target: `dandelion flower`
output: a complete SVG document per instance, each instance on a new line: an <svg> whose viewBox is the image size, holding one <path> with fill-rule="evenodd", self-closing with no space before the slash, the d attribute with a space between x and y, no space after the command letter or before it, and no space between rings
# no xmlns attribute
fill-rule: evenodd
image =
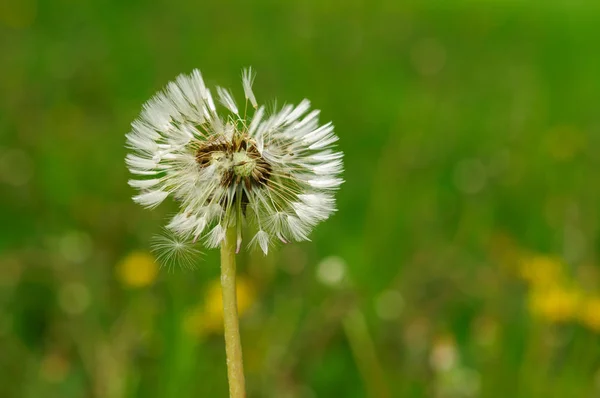
<svg viewBox="0 0 600 398"><path fill-rule="evenodd" d="M560 286L556 286L548 289L537 289L530 292L529 305L530 312L534 315L549 322L558 323L570 321L576 315L581 303L581 294L577 289Z"/></svg>
<svg viewBox="0 0 600 398"><path fill-rule="evenodd" d="M579 317L581 322L586 326L592 330L596 332L600 332L600 297L594 296L585 300L580 309Z"/></svg>
<svg viewBox="0 0 600 398"><path fill-rule="evenodd" d="M132 124L132 131L127 134L127 146L133 151L126 156L126 164L135 178L128 183L139 192L132 200L153 209L170 196L179 202L180 210L165 227L175 236L158 238L154 243L155 250L163 253L159 258L168 261L181 261L190 265L190 255L194 254L190 245L201 239L208 248L221 247L221 282L224 330L230 398L246 397L236 295L235 254L241 247L244 231L250 231L248 246L258 246L266 255L271 244L278 239L283 242L308 240L308 236L314 226L327 218L336 210L334 194L343 181L340 177L343 170L342 153L334 148L338 138L331 123L319 125L319 110L310 111L310 101L304 100L295 106L288 104L270 114L259 105L252 89L254 74L250 68L243 71L242 80L245 102L243 113L229 90L216 86L217 102L213 98L211 90L207 88L199 71L195 70L189 75L181 75L144 105L141 115Z"/></svg>
<svg viewBox="0 0 600 398"><path fill-rule="evenodd" d="M132 130L127 136L127 146L132 150L126 157L126 164L135 178L128 183L139 192L132 200L148 208L154 208L170 196L178 201L181 210L166 225L175 235L178 248L185 247L182 242L202 240L207 248L219 247L225 238L227 230L235 227L237 252L244 238L243 231L252 231L252 236L247 241L250 246L258 246L266 255L270 245L277 240L284 242L308 240L308 235L314 226L327 218L336 210L334 193L343 181L340 177L343 170L342 153L333 147L338 139L331 123L319 125L319 110L310 111L310 101L304 100L295 106L287 105L271 114L258 104L252 89L254 74L250 68L242 72L242 84L245 97L244 110L238 107L232 94L225 88L216 87L217 102L197 69L189 75L181 75L145 104L139 118L132 123Z"/></svg>
<svg viewBox="0 0 600 398"><path fill-rule="evenodd" d="M146 287L152 284L156 279L158 272L158 267L153 256L145 252L135 251L126 256L118 265L116 269L116 275L120 282L126 286L134 288Z"/></svg>

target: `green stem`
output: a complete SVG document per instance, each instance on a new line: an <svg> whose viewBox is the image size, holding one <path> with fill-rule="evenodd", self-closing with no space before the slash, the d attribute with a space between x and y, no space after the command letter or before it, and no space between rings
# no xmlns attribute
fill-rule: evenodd
<svg viewBox="0 0 600 398"><path fill-rule="evenodd" d="M227 365L229 385L230 398L245 398L245 381L243 367L242 350L239 329L236 292L236 264L235 260L236 240L236 228L233 226L228 228L225 239L221 246L221 280L223 303L224 330Z"/></svg>
<svg viewBox="0 0 600 398"><path fill-rule="evenodd" d="M369 333L364 315L359 309L355 308L350 311L343 319L343 327L347 337L359 371L364 380L367 391L367 397L373 397L387 398L391 396L385 380L384 372L377 356L374 343Z"/></svg>

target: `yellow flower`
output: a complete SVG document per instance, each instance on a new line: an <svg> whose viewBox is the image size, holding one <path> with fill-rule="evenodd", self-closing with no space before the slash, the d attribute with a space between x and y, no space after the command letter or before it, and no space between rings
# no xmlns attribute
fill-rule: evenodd
<svg viewBox="0 0 600 398"><path fill-rule="evenodd" d="M521 278L533 285L539 287L549 287L557 284L564 278L563 271L563 263L559 258L543 255L536 254L524 256L521 260L519 271Z"/></svg>
<svg viewBox="0 0 600 398"><path fill-rule="evenodd" d="M223 307L220 280L216 279L211 281L206 290L204 301L202 304L196 306L190 310L184 319L183 327L189 334L197 336L223 331ZM244 315L256 300L256 292L254 286L250 280L245 277L238 276L236 287L237 295L238 313L240 317Z"/></svg>
<svg viewBox="0 0 600 398"><path fill-rule="evenodd" d="M580 303L580 293L574 289L570 289L558 286L540 289L533 289L530 293L529 309L533 315L550 322L564 322L573 318L577 313L578 307Z"/></svg>
<svg viewBox="0 0 600 398"><path fill-rule="evenodd" d="M600 333L600 297L591 297L584 302L582 306L581 310L579 314L580 320L584 325L593 330Z"/></svg>
<svg viewBox="0 0 600 398"><path fill-rule="evenodd" d="M121 283L129 287L137 288L151 285L156 279L158 272L158 267L153 256L146 252L134 251L125 257L118 265L116 269L116 277Z"/></svg>

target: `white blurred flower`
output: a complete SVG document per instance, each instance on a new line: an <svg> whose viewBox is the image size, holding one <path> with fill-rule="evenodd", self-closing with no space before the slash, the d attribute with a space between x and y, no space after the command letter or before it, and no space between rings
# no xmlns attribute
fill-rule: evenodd
<svg viewBox="0 0 600 398"><path fill-rule="evenodd" d="M458 354L456 345L453 339L449 338L442 338L435 342L430 353L430 363L435 372L440 372L447 371L457 365L458 361Z"/></svg>
<svg viewBox="0 0 600 398"><path fill-rule="evenodd" d="M320 126L318 122L319 110L309 112L310 102L305 99L296 106L288 105L268 116L263 106L258 106L252 88L254 74L250 68L242 73L242 83L246 99L243 114L228 90L217 86L218 101L227 109L219 114L210 90L206 87L199 71L195 69L191 75L181 75L144 105L141 115L132 125L132 130L127 136L127 146L133 151L125 157L128 168L136 177L128 183L140 191L133 199L147 208L154 208L170 195L180 202L180 212L166 225L178 238L191 241L202 239L207 247L219 247L228 228L236 226L238 251L242 241L242 225L247 224L254 232L249 244L260 247L265 254L274 238L285 242L307 240L311 229L335 211L334 192L343 181L340 176L343 170L342 153L332 147L338 139L330 122ZM252 115L247 115L248 100L252 106Z"/></svg>
<svg viewBox="0 0 600 398"><path fill-rule="evenodd" d="M341 257L335 256L331 256L323 259L318 265L316 271L317 280L325 285L332 287L340 286L346 275L346 262Z"/></svg>

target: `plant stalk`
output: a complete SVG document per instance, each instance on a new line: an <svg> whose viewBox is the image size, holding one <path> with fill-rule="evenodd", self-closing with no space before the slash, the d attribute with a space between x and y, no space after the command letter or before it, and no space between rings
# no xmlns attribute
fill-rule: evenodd
<svg viewBox="0 0 600 398"><path fill-rule="evenodd" d="M236 242L236 228L235 226L227 228L226 237L221 246L221 281L223 304L224 331L227 365L230 398L245 398L245 380L243 368L242 350L239 329L236 290L236 264L235 260Z"/></svg>

